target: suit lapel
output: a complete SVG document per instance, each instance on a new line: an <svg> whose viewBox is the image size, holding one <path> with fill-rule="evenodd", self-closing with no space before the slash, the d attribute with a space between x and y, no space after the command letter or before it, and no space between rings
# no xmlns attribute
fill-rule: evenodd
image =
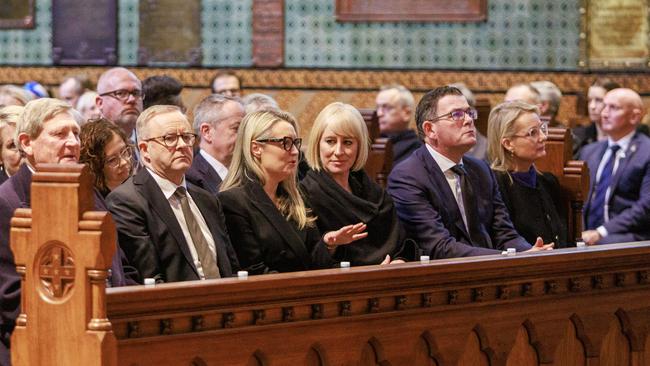
<svg viewBox="0 0 650 366"><path fill-rule="evenodd" d="M455 199L446 177L427 149L424 144L418 151L420 155L420 157L427 172L427 175L431 181L433 187L438 187L439 192L439 196L443 201L444 206L451 215L454 223L458 230L462 233L471 244L471 240L468 232L463 220L458 204Z"/></svg>
<svg viewBox="0 0 650 366"><path fill-rule="evenodd" d="M636 134L630 142L630 144L625 152L625 156L620 159L619 160L617 169L612 179L609 198L611 199L614 195L614 191L618 184L618 183L628 164L634 156L638 149L637 135Z"/></svg>
<svg viewBox="0 0 650 366"><path fill-rule="evenodd" d="M217 186L223 181L216 171L200 153L198 153L195 158L197 165L198 170L204 178L203 187L210 187L209 191L214 193L218 192Z"/></svg>
<svg viewBox="0 0 650 366"><path fill-rule="evenodd" d="M160 188L150 174L147 169L141 169L134 178L134 184L137 190L146 200L150 204L152 208L167 226L184 256L187 261L198 277L199 275L190 252L189 248L177 219L173 212L169 203L163 194Z"/></svg>
<svg viewBox="0 0 650 366"><path fill-rule="evenodd" d="M589 168L590 172L590 188L589 193L587 197L585 208L584 210L585 214L589 212L593 190L596 185L597 171L600 163L608 147L607 140L599 143L600 145L594 148L594 153L590 155L587 159L587 164Z"/></svg>
<svg viewBox="0 0 650 366"><path fill-rule="evenodd" d="M308 268L311 261L304 242L304 235L297 233L295 228L285 219L264 191L261 185L257 183L248 183L245 188L250 192L250 197L253 197L252 203L266 218L272 225L283 240L287 245Z"/></svg>

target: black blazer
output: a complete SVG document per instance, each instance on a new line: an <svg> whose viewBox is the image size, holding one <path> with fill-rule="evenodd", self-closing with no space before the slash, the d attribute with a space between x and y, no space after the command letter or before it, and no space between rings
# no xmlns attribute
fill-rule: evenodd
<svg viewBox="0 0 650 366"><path fill-rule="evenodd" d="M265 192L260 184L256 182L249 181L243 186L232 188L219 194L219 198L223 204L223 208L231 238L241 264L250 274L260 274L276 272L288 272L331 267L333 262L316 226L300 230L294 222L285 219Z"/></svg>
<svg viewBox="0 0 650 366"><path fill-rule="evenodd" d="M198 150L194 157L193 162L191 166L186 173L186 180L191 183L215 195L217 195L219 191L219 187L222 181L221 178L215 170L199 152L201 150Z"/></svg>
<svg viewBox="0 0 650 366"><path fill-rule="evenodd" d="M147 169L141 169L138 173L113 191L107 196L106 203L117 225L119 242L131 264L137 268L143 278L156 278L157 282L174 282L200 279L182 230L167 200L159 187ZM212 235L217 253L217 263L222 277L230 277L240 268L228 236L223 215L219 201L210 193L188 183L188 191L199 209Z"/></svg>

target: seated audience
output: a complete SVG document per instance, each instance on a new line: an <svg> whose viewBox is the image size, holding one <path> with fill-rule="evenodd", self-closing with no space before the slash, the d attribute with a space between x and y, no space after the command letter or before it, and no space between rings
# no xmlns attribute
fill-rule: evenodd
<svg viewBox="0 0 650 366"><path fill-rule="evenodd" d="M193 156L192 147L196 137L188 120L178 107L161 105L149 108L142 113L136 123L138 142L144 168L112 191L106 200L118 230L119 242L127 257L144 278L153 278L158 282L169 282L210 279L232 276L240 268L228 236L219 201L212 194L186 182L185 173L192 163Z"/></svg>
<svg viewBox="0 0 650 366"><path fill-rule="evenodd" d="M22 163L22 156L16 145L14 137L17 123L19 123L23 111L23 107L17 106L8 106L0 109L0 184L16 173Z"/></svg>
<svg viewBox="0 0 650 366"><path fill-rule="evenodd" d="M97 92L91 91L86 91L80 96L78 100L75 108L81 113L85 121L100 118L102 115L95 102L98 96Z"/></svg>
<svg viewBox="0 0 650 366"><path fill-rule="evenodd" d="M17 86L13 85L2 85L0 88L0 108L7 106L24 106L28 102L34 98L28 92L21 88Z"/></svg>
<svg viewBox="0 0 650 366"><path fill-rule="evenodd" d="M252 113L257 111L269 109L273 109L280 110L278 103L271 97L265 94L259 93L254 93L245 96L242 100L246 114Z"/></svg>
<svg viewBox="0 0 650 366"><path fill-rule="evenodd" d="M476 128L476 137L477 141L475 145L467 152L467 155L474 157L481 160L487 160L487 151L488 145L487 138ZM467 100L471 108L475 108L476 104L476 100L474 94L464 83L460 82L449 85L458 88L463 94Z"/></svg>
<svg viewBox="0 0 650 366"><path fill-rule="evenodd" d="M412 154L422 143L416 132L409 128L410 123L413 115L415 104L413 96L409 90L400 85L389 85L381 88L376 98L376 110L379 123L379 129L382 137L388 137L392 143L393 147L393 162L395 165Z"/></svg>
<svg viewBox="0 0 650 366"><path fill-rule="evenodd" d="M558 120L557 117L561 103L562 94L559 88L553 83L549 81L536 81L531 83L531 86L538 90L540 95L540 102L539 107L542 119L548 121L550 127L566 127L566 124Z"/></svg>
<svg viewBox="0 0 650 366"><path fill-rule="evenodd" d="M222 71L217 74L212 80L210 86L211 84L212 94L220 94L231 97L242 97L242 84L240 78L232 72Z"/></svg>
<svg viewBox="0 0 650 366"><path fill-rule="evenodd" d="M350 245L344 245L334 248L333 258L337 261L347 261L354 265L366 265L393 262L403 262L407 255L404 251L405 234L398 220L392 198L377 184L368 177L363 169L368 156L368 131L362 116L356 108L350 105L336 102L325 107L316 118L309 135L310 144L305 155L311 169L300 183L307 202L316 218L316 223L320 232L332 231L344 226L364 222L367 226L368 236ZM413 259L415 252L412 244L409 259Z"/></svg>
<svg viewBox="0 0 650 366"><path fill-rule="evenodd" d="M104 198L113 190L124 182L131 174L133 170L132 153L132 147L128 144L127 139L122 130L104 118L88 121L81 127L80 138L81 143L80 158L80 162L87 165L92 173L94 180L94 187L97 193Z"/></svg>
<svg viewBox="0 0 650 366"><path fill-rule="evenodd" d="M347 244L367 236L364 232L366 226L362 223L347 226L321 236L299 192L296 177L299 150L302 140L297 137L297 123L292 116L283 111L268 110L249 114L243 119L238 133L232 162L227 176L221 187L219 197L222 201L228 229L242 266L251 274L262 274L276 272L286 272L331 267L334 263L327 248L334 252L336 246Z"/></svg>
<svg viewBox="0 0 650 366"><path fill-rule="evenodd" d="M501 103L491 111L488 122L489 158L504 202L509 212L516 231L528 242L534 242L538 236L545 242L554 242L556 247L567 247L567 222L566 204L557 178L551 174L538 172L534 162L546 155L545 144L547 137L547 124L539 120L539 109L535 106L519 101Z"/></svg>
<svg viewBox="0 0 650 366"><path fill-rule="evenodd" d="M577 126L572 129L574 144L574 156L578 157L582 148L591 143L608 139L601 127L601 113L604 106L603 102L605 94L609 91L621 86L607 78L599 78L588 88L588 109L590 124L586 126Z"/></svg>
<svg viewBox="0 0 650 366"><path fill-rule="evenodd" d="M538 106L541 104L541 96L539 91L534 87L530 84L516 84L508 89L505 95L504 100L505 102L518 100L530 104Z"/></svg>
<svg viewBox="0 0 650 366"><path fill-rule="evenodd" d="M228 168L231 162L238 130L245 113L241 101L237 98L216 94L212 94L203 99L194 111L194 128L200 136L199 151L186 175L186 180L216 195L219 190L219 186L228 173Z"/></svg>
<svg viewBox="0 0 650 366"><path fill-rule="evenodd" d="M79 99L86 91L88 89L92 89L88 80L85 75L73 75L65 78L61 83L58 90L58 99L68 102L71 106L76 107Z"/></svg>
<svg viewBox="0 0 650 366"><path fill-rule="evenodd" d="M388 183L388 190L394 199L398 215L405 227L409 236L417 242L423 252L433 258L447 258L501 253L508 248L514 248L520 251L530 250L534 251L552 249L553 244L544 244L542 239L538 237L533 247L515 231L500 195L497 183L486 162L463 155L477 142L474 121L477 116L476 110L470 107L466 99L458 88L443 86L424 94L416 110L416 120L419 133L424 137L425 144L392 170Z"/></svg>
<svg viewBox="0 0 650 366"><path fill-rule="evenodd" d="M179 107L185 113L185 107L181 98L181 93L183 88L183 84L175 78L164 75L156 75L143 80L142 85L144 95L143 104L143 110L155 105L174 105Z"/></svg>
<svg viewBox="0 0 650 366"><path fill-rule="evenodd" d="M601 127L608 139L584 146L579 157L587 163L590 173L590 188L589 197L584 210L586 230L581 235L587 245L617 243L646 240L650 239L650 174L650 138L636 130L646 112L641 97L631 89L618 88L610 91L604 97L604 106L601 113Z"/></svg>
<svg viewBox="0 0 650 366"><path fill-rule="evenodd" d="M41 163L60 164L77 163L79 158L79 124L82 120L81 115L68 104L57 99L41 98L30 102L25 106L21 120L17 125L16 138L21 150L26 155L26 161L15 174L0 186L0 364L8 364L9 339L19 312L20 300L20 279L16 272L13 254L9 246L10 222L16 208L31 208L31 181L36 165ZM112 263L109 285L121 286L130 282L125 276L120 251L116 251ZM101 210L96 201L95 208Z"/></svg>

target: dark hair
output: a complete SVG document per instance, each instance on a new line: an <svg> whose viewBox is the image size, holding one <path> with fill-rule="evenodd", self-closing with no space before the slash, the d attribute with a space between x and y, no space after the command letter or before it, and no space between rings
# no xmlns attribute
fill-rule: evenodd
<svg viewBox="0 0 650 366"><path fill-rule="evenodd" d="M99 118L97 119L92 119L82 126L79 135L81 144L80 153L80 163L86 164L89 168L94 178L94 186L104 197L110 191L106 183L106 179L103 172L105 164L105 156L104 151L106 146L111 142L114 134L118 135L125 143L128 147L130 145L122 129L117 126L105 118Z"/></svg>
<svg viewBox="0 0 650 366"><path fill-rule="evenodd" d="M210 88L212 93L217 93L214 89L214 83L216 79L223 77L230 76L235 77L238 81L240 90L244 88L243 87L242 80L237 75L232 72L228 71L220 71L211 79L210 84Z"/></svg>
<svg viewBox="0 0 650 366"><path fill-rule="evenodd" d="M424 136L423 125L424 121L429 120L436 115L439 100L445 96L450 95L464 96L458 88L450 86L442 86L427 92L420 100L416 109L415 116L418 132L421 138Z"/></svg>
<svg viewBox="0 0 650 366"><path fill-rule="evenodd" d="M621 87L618 83L608 78L599 78L595 80L591 86L601 87L605 89L606 91L610 91Z"/></svg>
<svg viewBox="0 0 650 366"><path fill-rule="evenodd" d="M180 94L183 88L183 84L175 78L164 75L158 75L147 78L143 82L143 91L145 96L143 102L143 109L156 105L175 105L184 109L184 107L180 97Z"/></svg>

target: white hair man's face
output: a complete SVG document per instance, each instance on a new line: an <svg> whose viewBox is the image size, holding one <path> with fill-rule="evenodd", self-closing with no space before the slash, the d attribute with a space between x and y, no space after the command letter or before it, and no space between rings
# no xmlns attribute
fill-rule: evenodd
<svg viewBox="0 0 650 366"><path fill-rule="evenodd" d="M33 157L33 163L37 164L42 163L78 163L80 154L80 145L79 136L80 128L76 120L68 113L63 112L58 114L43 123L42 130L38 136L34 139L29 139L26 134L22 134L19 138L23 149L27 155Z"/></svg>

